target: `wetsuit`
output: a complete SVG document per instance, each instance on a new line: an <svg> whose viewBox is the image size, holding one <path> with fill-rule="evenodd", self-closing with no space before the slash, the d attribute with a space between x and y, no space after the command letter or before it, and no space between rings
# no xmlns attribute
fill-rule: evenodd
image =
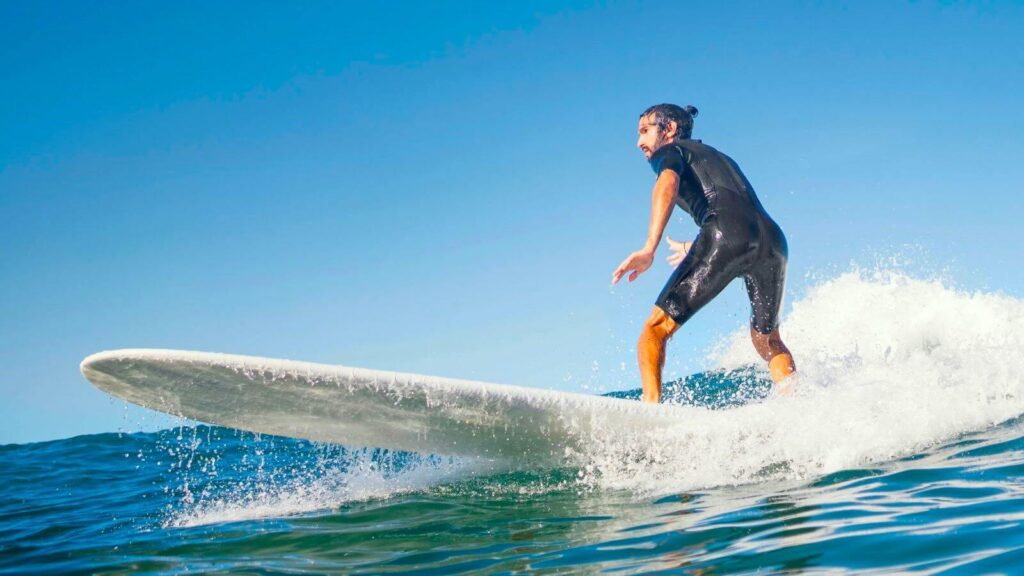
<svg viewBox="0 0 1024 576"><path fill-rule="evenodd" d="M655 303L680 326L722 291L729 282L738 277L744 278L751 305L751 326L762 334L768 334L778 327L788 253L787 242L781 229L767 214L749 182L731 158L699 140L686 139L664 145L651 155L650 162L656 174L668 169L677 172L680 180L676 203L693 217L700 230L692 246L671 276Z"/></svg>

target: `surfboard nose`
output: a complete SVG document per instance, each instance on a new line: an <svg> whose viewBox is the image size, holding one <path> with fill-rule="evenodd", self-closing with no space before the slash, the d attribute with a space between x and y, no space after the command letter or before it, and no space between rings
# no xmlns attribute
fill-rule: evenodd
<svg viewBox="0 0 1024 576"><path fill-rule="evenodd" d="M92 354L83 359L80 364L80 371L84 378L102 391L125 399L125 391L130 387L125 377L131 374L131 364L150 359L159 358L164 351L155 349L116 349Z"/></svg>
<svg viewBox="0 0 1024 576"><path fill-rule="evenodd" d="M103 363L110 353L107 350L89 355L80 362L80 371L85 378L91 382L90 374L95 373Z"/></svg>
<svg viewBox="0 0 1024 576"><path fill-rule="evenodd" d="M118 350L104 351L92 354L83 359L80 364L80 371L84 378L102 391L116 395L115 391L118 387L117 380L114 376L117 366L125 356L124 351Z"/></svg>

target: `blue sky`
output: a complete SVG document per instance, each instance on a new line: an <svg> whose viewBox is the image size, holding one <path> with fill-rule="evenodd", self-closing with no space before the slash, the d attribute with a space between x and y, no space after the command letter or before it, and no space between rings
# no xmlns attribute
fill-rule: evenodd
<svg viewBox="0 0 1024 576"><path fill-rule="evenodd" d="M664 2L360 3L45 3L0 4L0 317L0 444L158 425L151 415L108 398L81 379L77 363L93 351L125 347L163 347L252 354L573 390L637 387L631 344L669 270L662 261L633 285L608 288L610 272L645 236L653 175L635 144L636 116L650 104L667 101L700 107L694 135L734 156L790 239L790 302L818 275L909 250L967 287L1024 295L1018 234L1023 180L1024 6L1013 3ZM738 282L675 337L668 367L678 373L698 370L707 346L745 322L748 308ZM696 228L677 211L668 233L689 239Z"/></svg>

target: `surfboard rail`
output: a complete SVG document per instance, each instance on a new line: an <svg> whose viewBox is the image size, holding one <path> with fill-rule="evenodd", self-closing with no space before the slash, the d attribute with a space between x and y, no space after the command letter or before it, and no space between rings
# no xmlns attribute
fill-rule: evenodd
<svg viewBox="0 0 1024 576"><path fill-rule="evenodd" d="M140 406L202 422L256 432L352 446L377 447L443 455L468 456L515 461L563 461L602 430L613 428L624 429L677 423L687 409L675 406L653 406L615 398L476 381L251 356L166 349L122 349L96 353L82 360L82 375L99 389Z"/></svg>

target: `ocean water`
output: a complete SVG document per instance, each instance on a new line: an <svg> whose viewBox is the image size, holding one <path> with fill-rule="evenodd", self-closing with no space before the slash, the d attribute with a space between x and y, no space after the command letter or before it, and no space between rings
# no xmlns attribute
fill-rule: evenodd
<svg viewBox="0 0 1024 576"><path fill-rule="evenodd" d="M783 329L800 365L799 393L793 398L775 398L742 330L712 352L715 369L667 386L666 400L704 408L677 428L642 442L596 442L570 467L536 470L496 469L471 460L325 445L201 425L185 425L155 433L93 435L40 443L0 446L0 573L603 573L1024 573L1024 301L1004 294L960 291L941 280L916 278L896 271L853 271L821 282L793 306Z"/></svg>

